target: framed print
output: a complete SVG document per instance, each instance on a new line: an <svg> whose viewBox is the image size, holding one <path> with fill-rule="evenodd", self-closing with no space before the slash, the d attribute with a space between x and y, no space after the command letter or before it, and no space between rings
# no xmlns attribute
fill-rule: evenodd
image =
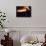
<svg viewBox="0 0 46 46"><path fill-rule="evenodd" d="M16 6L16 17L31 17L32 15L31 14L31 10L32 12L31 6Z"/></svg>

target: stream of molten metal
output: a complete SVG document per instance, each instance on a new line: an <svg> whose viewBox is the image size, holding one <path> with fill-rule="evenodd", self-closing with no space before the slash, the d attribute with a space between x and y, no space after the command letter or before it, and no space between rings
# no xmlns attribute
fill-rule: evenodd
<svg viewBox="0 0 46 46"><path fill-rule="evenodd" d="M29 7L25 6L24 5L23 9L18 9L17 12L26 12L28 8L29 11L30 10Z"/></svg>

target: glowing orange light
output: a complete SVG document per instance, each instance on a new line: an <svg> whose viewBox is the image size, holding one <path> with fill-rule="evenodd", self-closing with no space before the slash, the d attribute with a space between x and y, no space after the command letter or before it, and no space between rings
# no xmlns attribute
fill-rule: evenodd
<svg viewBox="0 0 46 46"><path fill-rule="evenodd" d="M26 12L28 8L29 11L29 7L25 6L21 9L18 9L17 12Z"/></svg>

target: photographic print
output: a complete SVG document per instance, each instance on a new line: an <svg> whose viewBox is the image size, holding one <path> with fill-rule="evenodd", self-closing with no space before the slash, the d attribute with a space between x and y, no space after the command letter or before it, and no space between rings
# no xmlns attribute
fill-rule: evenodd
<svg viewBox="0 0 46 46"><path fill-rule="evenodd" d="M31 17L31 6L16 6L16 17Z"/></svg>

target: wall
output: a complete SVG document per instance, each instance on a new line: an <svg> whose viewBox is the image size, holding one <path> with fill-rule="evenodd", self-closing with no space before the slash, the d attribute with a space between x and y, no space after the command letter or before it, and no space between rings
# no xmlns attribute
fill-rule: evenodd
<svg viewBox="0 0 46 46"><path fill-rule="evenodd" d="M22 0L24 1L18 0L6 0L8 1L4 0L0 0L0 8L1 10L6 12L7 17L8 21L6 25L8 27L46 27L46 8L45 3L46 5L46 0L32 0L32 17L28 18L17 18L16 15L16 5L22 5L26 4L27 5L31 5L30 0ZM26 3L29 2L28 4Z"/></svg>

